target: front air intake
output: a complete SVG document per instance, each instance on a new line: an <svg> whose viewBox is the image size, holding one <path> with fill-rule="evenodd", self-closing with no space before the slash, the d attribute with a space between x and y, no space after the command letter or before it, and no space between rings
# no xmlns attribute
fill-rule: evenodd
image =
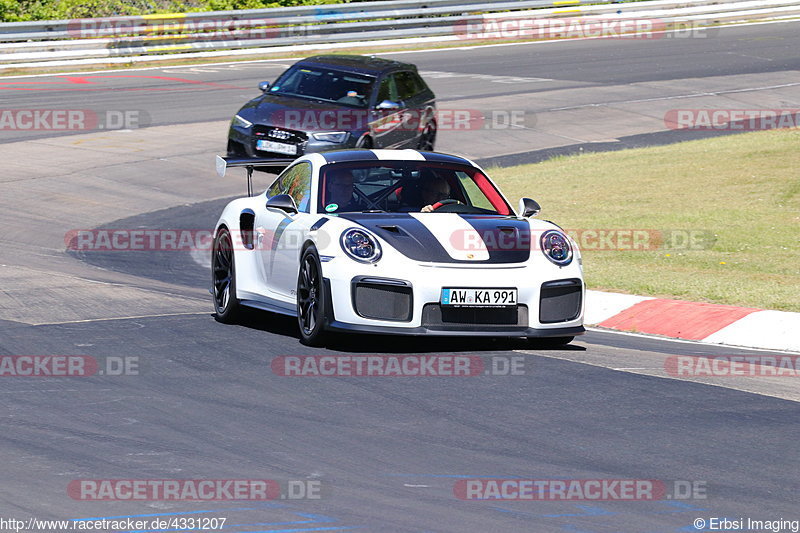
<svg viewBox="0 0 800 533"><path fill-rule="evenodd" d="M354 311L361 317L372 319L392 321L411 321L413 312L413 291L411 286L406 282L399 280L360 277L353 280L352 285L352 295Z"/></svg>
<svg viewBox="0 0 800 533"><path fill-rule="evenodd" d="M544 324L570 321L576 319L580 314L582 302L582 282L578 279L567 279L543 283L541 287L539 318L540 323Z"/></svg>

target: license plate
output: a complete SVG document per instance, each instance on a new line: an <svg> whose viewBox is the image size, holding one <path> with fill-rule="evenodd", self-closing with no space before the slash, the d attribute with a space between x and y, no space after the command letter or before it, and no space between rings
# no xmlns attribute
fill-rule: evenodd
<svg viewBox="0 0 800 533"><path fill-rule="evenodd" d="M265 140L257 140L256 147L258 151L265 151L291 155L297 155L297 149L296 145L281 143Z"/></svg>
<svg viewBox="0 0 800 533"><path fill-rule="evenodd" d="M441 295L440 305L457 306L510 306L517 305L517 289L465 288L443 288Z"/></svg>

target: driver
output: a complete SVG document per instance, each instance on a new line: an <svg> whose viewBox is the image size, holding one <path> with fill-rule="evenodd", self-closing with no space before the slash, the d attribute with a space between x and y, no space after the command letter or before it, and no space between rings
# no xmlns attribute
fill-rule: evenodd
<svg viewBox="0 0 800 533"><path fill-rule="evenodd" d="M358 203L354 196L354 180L352 172L349 169L343 168L329 170L326 177L326 193L325 210L329 212L341 212L354 210Z"/></svg>
<svg viewBox="0 0 800 533"><path fill-rule="evenodd" d="M420 195L422 208L420 212L434 212L433 205L445 199L449 198L451 190L450 186L446 180L432 173L427 173L423 175L420 185Z"/></svg>
<svg viewBox="0 0 800 533"><path fill-rule="evenodd" d="M365 106L365 97L354 90L348 90L346 95L338 99L337 102L353 106Z"/></svg>

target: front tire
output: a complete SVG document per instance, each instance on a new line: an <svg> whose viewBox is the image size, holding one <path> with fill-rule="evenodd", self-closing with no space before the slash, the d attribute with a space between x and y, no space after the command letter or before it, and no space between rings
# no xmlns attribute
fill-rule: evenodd
<svg viewBox="0 0 800 533"><path fill-rule="evenodd" d="M324 329L325 323L325 293L322 282L321 263L313 246L304 252L301 260L297 286L297 314L300 333L300 341L304 344L310 346L319 346L323 344L325 333Z"/></svg>
<svg viewBox="0 0 800 533"><path fill-rule="evenodd" d="M373 141L372 141L371 137L364 135L356 144L356 148L368 149L372 149L374 145Z"/></svg>
<svg viewBox="0 0 800 533"><path fill-rule="evenodd" d="M236 286L235 263L232 240L228 228L221 228L213 242L212 253L212 289L215 311L215 319L220 322L230 324L237 322L241 312L241 306L239 301L236 297Z"/></svg>
<svg viewBox="0 0 800 533"><path fill-rule="evenodd" d="M242 144L236 141L229 139L227 143L227 157L245 157L246 155L244 148Z"/></svg>
<svg viewBox="0 0 800 533"><path fill-rule="evenodd" d="M425 127L420 137L418 144L418 150L422 151L426 151L433 152L436 138L436 125L434 121L429 121Z"/></svg>

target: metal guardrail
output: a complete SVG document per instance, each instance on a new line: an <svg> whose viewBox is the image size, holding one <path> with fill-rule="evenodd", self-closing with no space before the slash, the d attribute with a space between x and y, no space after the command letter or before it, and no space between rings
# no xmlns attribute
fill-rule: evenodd
<svg viewBox="0 0 800 533"><path fill-rule="evenodd" d="M181 22L188 27L197 22L212 19L240 22L253 21L257 23L267 21L282 26L310 24L323 24L332 25L340 21L365 21L390 18L423 18L442 15L519 10L538 7L564 5L575 5L583 3L607 3L613 0L600 0L585 2L578 0L529 0L488 2L484 0L393 0L355 3L229 11L201 12L87 19L0 23L0 41L49 40L74 38L81 22L104 24L107 28L135 26L137 33L145 34L165 28L171 23Z"/></svg>
<svg viewBox="0 0 800 533"><path fill-rule="evenodd" d="M484 0L397 0L266 9L49 21L0 23L0 69L41 63L42 67L54 61L86 60L140 56L168 57L189 52L239 50L283 47L351 43L402 38L456 40L463 37L464 28L503 20L524 18L539 19L559 17L600 17L613 18L658 17L666 22L682 20L699 24L773 17L794 17L800 15L800 0L651 0L638 2L614 3L610 0L525 0L488 2Z"/></svg>

